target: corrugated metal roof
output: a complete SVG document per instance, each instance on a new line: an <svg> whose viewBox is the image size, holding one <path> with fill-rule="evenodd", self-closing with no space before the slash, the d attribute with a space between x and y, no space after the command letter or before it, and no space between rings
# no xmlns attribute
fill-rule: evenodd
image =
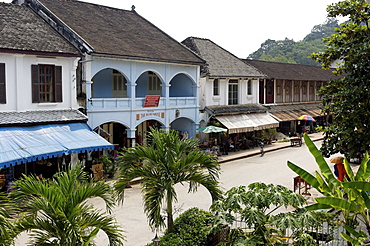
<svg viewBox="0 0 370 246"><path fill-rule="evenodd" d="M210 113L210 114L215 116L224 115L236 114L247 113L253 113L266 112L267 108L259 104L241 104L237 105L229 105L213 106L209 106L205 107L205 110Z"/></svg>
<svg viewBox="0 0 370 246"><path fill-rule="evenodd" d="M269 108L268 112L281 122L286 121L292 121L297 120L297 118L303 115L309 115L313 117L323 116L321 112L323 107L321 104L317 103L312 103L310 104L304 104L288 105L266 106Z"/></svg>

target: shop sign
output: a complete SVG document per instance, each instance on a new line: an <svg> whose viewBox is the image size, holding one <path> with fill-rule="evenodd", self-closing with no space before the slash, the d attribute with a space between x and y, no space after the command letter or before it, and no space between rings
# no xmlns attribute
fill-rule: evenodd
<svg viewBox="0 0 370 246"><path fill-rule="evenodd" d="M155 116L163 119L164 117L165 119L165 113L163 112L148 112L146 113L136 114L136 119L137 121L141 119L146 117Z"/></svg>
<svg viewBox="0 0 370 246"><path fill-rule="evenodd" d="M145 98L144 105L144 107L158 107L160 98L160 96L148 96L148 94Z"/></svg>

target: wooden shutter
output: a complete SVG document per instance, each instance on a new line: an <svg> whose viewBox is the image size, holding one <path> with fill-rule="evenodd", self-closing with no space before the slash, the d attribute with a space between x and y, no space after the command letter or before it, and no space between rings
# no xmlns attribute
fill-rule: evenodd
<svg viewBox="0 0 370 246"><path fill-rule="evenodd" d="M39 69L38 65L31 65L31 73L32 91L32 103L38 103L40 102L40 98L39 77Z"/></svg>
<svg viewBox="0 0 370 246"><path fill-rule="evenodd" d="M60 66L55 66L54 74L55 76L55 102L63 102L62 89L62 67Z"/></svg>
<svg viewBox="0 0 370 246"><path fill-rule="evenodd" d="M5 63L0 63L0 104L6 104L6 92L5 69Z"/></svg>

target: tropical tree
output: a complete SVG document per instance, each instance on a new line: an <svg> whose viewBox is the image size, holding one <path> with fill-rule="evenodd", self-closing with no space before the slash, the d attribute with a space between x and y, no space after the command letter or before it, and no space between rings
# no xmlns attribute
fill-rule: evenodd
<svg viewBox="0 0 370 246"><path fill-rule="evenodd" d="M121 174L115 185L120 198L123 202L125 188L134 178L141 178L142 189L144 204L144 209L148 217L150 226L154 229L164 227L165 223L161 211L163 207L167 216L167 231L173 232L173 203L177 201L177 195L175 185L180 184L188 183L189 187L188 192L195 192L199 186L205 187L211 195L213 201L218 199L221 195L218 180L220 168L216 158L203 151L198 148L198 142L191 139L180 139L177 132L173 130L168 132L151 128L148 138L149 140L147 145L138 145L133 148L129 148L121 156Z"/></svg>
<svg viewBox="0 0 370 246"><path fill-rule="evenodd" d="M19 222L19 231L29 231L34 245L64 245L68 246L83 245L93 245L93 241L99 231L105 232L109 240L109 245L123 245L123 231L117 226L113 217L99 210L95 209L93 205L88 203L88 199L96 197L103 199L106 206L107 211L110 212L115 203L111 187L103 182L98 182L88 181L87 176L83 171L82 165L77 165L75 168L55 174L52 179L42 179L33 175L28 176L24 175L20 180L16 181L16 189L10 193L10 198L14 200L18 206L24 211L24 215Z"/></svg>
<svg viewBox="0 0 370 246"><path fill-rule="evenodd" d="M334 33L335 28L339 27L338 21L333 18L328 18L324 24L315 25L312 29L310 33L301 41L295 41L287 38L284 40L273 40L269 39L262 43L259 49L248 56L249 59L263 60L266 61L278 62L319 66L320 63L309 58L313 52L318 52L324 49L326 45L322 42L322 38L326 38Z"/></svg>
<svg viewBox="0 0 370 246"><path fill-rule="evenodd" d="M315 204L306 207L306 209L311 210L334 209L341 212L343 216L347 234L343 233L341 234L346 240L356 244L363 243L365 239L367 239L366 235L357 229L358 221L366 225L367 233L370 233L370 219L369 215L370 209L370 200L369 195L370 187L367 181L370 176L370 164L368 154L366 154L355 174L346 158L344 162L345 169L348 175L348 179L345 179L343 183L336 179L331 169L318 149L306 133L304 135L304 139L306 144L316 161L320 171L316 171L314 175L294 164L288 161L288 166L319 192L324 196L315 198ZM349 234L353 235L352 239Z"/></svg>
<svg viewBox="0 0 370 246"><path fill-rule="evenodd" d="M303 210L302 206L306 204L305 198L299 194L292 191L281 185L266 184L257 182L251 184L246 187L244 186L234 187L226 192L224 198L217 201L211 207L211 211L215 212L216 223L220 224L241 225L237 228L232 230L229 235L229 242L225 245L288 245L288 240L295 243L293 245L315 245L314 238L307 233L311 228L317 227L322 225L313 213ZM287 208L289 205L296 209L293 213L285 211L278 213L283 208ZM287 236L286 234L287 229L293 233ZM251 229L246 232L241 229Z"/></svg>
<svg viewBox="0 0 370 246"><path fill-rule="evenodd" d="M16 210L13 204L8 199L5 194L0 194L0 245L7 246L13 245L15 237L17 236L16 223L16 219L14 219L14 215L16 214Z"/></svg>
<svg viewBox="0 0 370 246"><path fill-rule="evenodd" d="M322 52L312 54L313 59L321 63L324 69L330 68L334 62L338 62L335 74L341 75L338 79L329 81L327 85L320 90L319 94L322 98L324 107L323 112L328 115L332 115L333 123L325 129L323 144L321 148L323 155L327 157L336 153L343 153L348 157L357 158L360 152L362 154L369 150L370 140L370 114L369 110L370 106L369 88L370 64L370 41L369 37L370 33L369 25L370 15L370 5L364 0L345 0L328 6L327 11L329 17L337 17L339 16L348 17L348 21L341 24L334 34L324 40L326 47Z"/></svg>

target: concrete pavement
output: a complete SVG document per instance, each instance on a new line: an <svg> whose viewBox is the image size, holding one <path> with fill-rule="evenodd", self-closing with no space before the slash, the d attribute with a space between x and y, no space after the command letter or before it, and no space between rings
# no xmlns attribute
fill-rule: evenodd
<svg viewBox="0 0 370 246"><path fill-rule="evenodd" d="M222 163L230 161L248 157L261 154L260 153L260 147L253 147L255 148L245 150L241 150L233 152L229 152L228 155L223 155L218 158L219 163ZM288 148L299 148L299 146L291 146L290 140L289 142L278 142L270 144L264 146L264 151L267 152L274 151L279 149ZM314 133L308 134L312 141L318 141L323 139L323 136L321 132L317 133ZM302 137L303 145L304 143L303 139Z"/></svg>

